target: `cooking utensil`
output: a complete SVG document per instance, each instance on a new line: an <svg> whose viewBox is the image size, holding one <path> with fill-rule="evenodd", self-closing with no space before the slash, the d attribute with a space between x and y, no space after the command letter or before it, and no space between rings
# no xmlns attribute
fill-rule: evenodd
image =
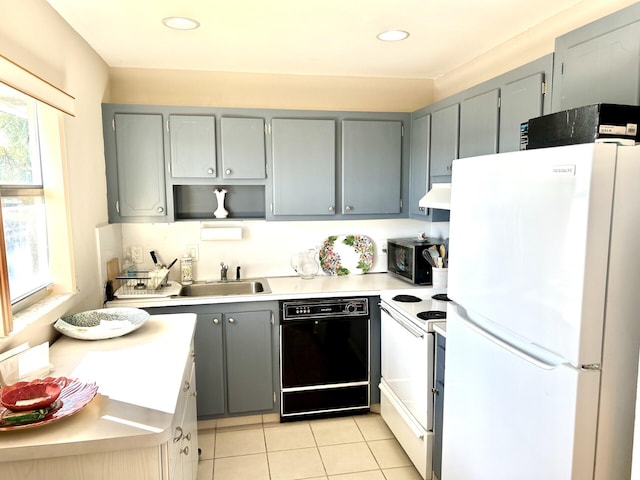
<svg viewBox="0 0 640 480"><path fill-rule="evenodd" d="M169 265L167 268L167 270L170 270L175 263L177 262L177 258L175 258Z"/></svg>
<svg viewBox="0 0 640 480"><path fill-rule="evenodd" d="M441 259L442 257L443 263L443 267L447 268L446 255L446 249L444 245L443 244L439 246L439 251Z"/></svg>
<svg viewBox="0 0 640 480"><path fill-rule="evenodd" d="M107 271L107 281L112 281L113 291L117 290L120 286L120 280L117 279L120 273L119 258L114 258L110 260L106 263Z"/></svg>
<svg viewBox="0 0 640 480"><path fill-rule="evenodd" d="M438 249L437 250L436 246L433 245L428 248L428 251L434 260L434 262L437 262L436 258L440 258L440 255Z"/></svg>
<svg viewBox="0 0 640 480"><path fill-rule="evenodd" d="M154 265L158 265L158 261L157 257L155 253L156 252L152 250L151 252L150 250L150 254L153 261Z"/></svg>
<svg viewBox="0 0 640 480"><path fill-rule="evenodd" d="M422 253L423 258L434 268L437 268L435 262L433 258L428 250L423 250Z"/></svg>

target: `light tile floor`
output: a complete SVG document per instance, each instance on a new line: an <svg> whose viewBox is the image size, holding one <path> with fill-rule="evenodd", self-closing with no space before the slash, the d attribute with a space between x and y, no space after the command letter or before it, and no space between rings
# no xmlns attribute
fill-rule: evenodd
<svg viewBox="0 0 640 480"><path fill-rule="evenodd" d="M373 414L286 423L271 423L218 428L199 431L199 445L201 452L197 480L422 480L402 449L378 414Z"/></svg>

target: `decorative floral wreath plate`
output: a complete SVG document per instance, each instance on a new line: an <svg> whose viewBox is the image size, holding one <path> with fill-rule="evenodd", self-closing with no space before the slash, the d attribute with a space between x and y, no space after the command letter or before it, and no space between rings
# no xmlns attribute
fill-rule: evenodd
<svg viewBox="0 0 640 480"><path fill-rule="evenodd" d="M370 238L366 236L357 234L351 235L330 236L324 240L319 252L319 258L322 270L327 274L332 275L344 275L363 274L368 272L372 267L374 259L374 251L373 244Z"/></svg>

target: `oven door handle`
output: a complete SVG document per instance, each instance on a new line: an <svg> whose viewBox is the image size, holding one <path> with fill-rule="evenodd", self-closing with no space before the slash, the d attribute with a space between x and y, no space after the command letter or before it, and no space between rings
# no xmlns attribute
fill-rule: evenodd
<svg viewBox="0 0 640 480"><path fill-rule="evenodd" d="M398 318L392 314L389 310L382 305L380 305L380 309L385 312L388 316L398 323L401 326L415 337L418 338L424 338L424 332L419 330L406 320L402 319L403 318Z"/></svg>

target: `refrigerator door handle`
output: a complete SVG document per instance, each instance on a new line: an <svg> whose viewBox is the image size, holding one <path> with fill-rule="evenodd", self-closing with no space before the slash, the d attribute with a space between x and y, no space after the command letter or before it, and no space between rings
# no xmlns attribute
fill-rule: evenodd
<svg viewBox="0 0 640 480"><path fill-rule="evenodd" d="M459 319L469 328L484 338L508 351L514 355L542 369L551 370L562 365L572 366L569 362L563 361L563 359L548 352L544 353L544 359L542 352L537 356L522 349L498 337L493 335L478 325L467 315L465 309L458 305L455 305L456 310L458 311ZM533 344L531 348L536 348Z"/></svg>

